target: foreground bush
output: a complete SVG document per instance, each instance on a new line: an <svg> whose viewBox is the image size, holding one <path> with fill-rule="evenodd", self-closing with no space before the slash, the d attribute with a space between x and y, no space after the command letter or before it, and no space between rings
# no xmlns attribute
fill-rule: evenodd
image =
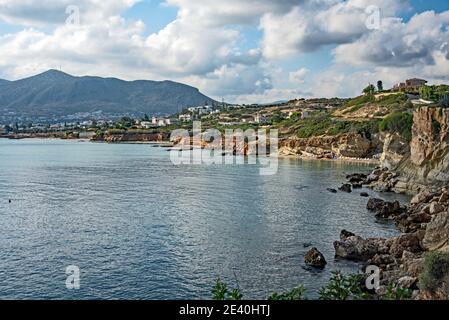
<svg viewBox="0 0 449 320"><path fill-rule="evenodd" d="M295 288L289 292L280 294L278 293L273 293L268 299L268 300L275 301L286 301L291 300L289 301L296 300L305 300L305 290L304 286L300 286Z"/></svg>
<svg viewBox="0 0 449 320"><path fill-rule="evenodd" d="M419 279L419 286L422 291L426 292L436 299L449 299L449 253L438 252L437 251L429 253L425 256L423 271Z"/></svg>
<svg viewBox="0 0 449 320"><path fill-rule="evenodd" d="M365 278L361 275L354 275L344 276L341 272L337 271L332 273L332 276L328 284L319 291L321 301L322 300L356 300L365 299L367 296L362 289L364 285Z"/></svg>

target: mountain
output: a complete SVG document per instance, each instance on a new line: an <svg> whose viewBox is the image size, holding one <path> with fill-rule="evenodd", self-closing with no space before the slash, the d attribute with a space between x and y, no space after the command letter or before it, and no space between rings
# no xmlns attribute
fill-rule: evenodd
<svg viewBox="0 0 449 320"><path fill-rule="evenodd" d="M94 112L101 111L105 114L169 114L177 112L183 108L189 106L203 105L205 103L214 103L215 101L199 92L196 88L183 84L170 81L148 81L144 80L132 81L126 81L114 78L105 78L88 76L80 77L73 76L56 70L50 70L41 74L27 78L15 81L0 80L0 113L31 117L38 116L66 116L81 112Z"/></svg>

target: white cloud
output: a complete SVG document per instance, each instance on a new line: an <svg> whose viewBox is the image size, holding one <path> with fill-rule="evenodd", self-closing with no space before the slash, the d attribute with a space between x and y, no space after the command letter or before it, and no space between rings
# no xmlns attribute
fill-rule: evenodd
<svg viewBox="0 0 449 320"><path fill-rule="evenodd" d="M383 80L387 86L408 76L423 76L434 82L447 79L449 54L448 31L449 11L438 14L430 12L417 15L406 23L396 17L398 12L407 8L409 0L231 0L225 1L189 0L166 0L166 5L177 7L177 17L158 32L145 36L145 24L141 21L134 21L124 18L125 11L140 0L83 0L75 1L80 8L81 26L67 26L64 22L67 17L64 9L74 1L64 0L0 0L0 20L25 27L21 32L0 35L0 76L15 79L62 66L64 71L79 75L113 76L128 79L170 79L198 86L202 91L218 99L223 96L228 99L256 102L257 99L282 100L282 95L346 96L358 93L365 83ZM334 47L335 65L320 73L304 68L293 70L283 64L285 58L315 51L324 47ZM259 27L263 35L259 46L243 50L240 44L244 39L241 26ZM380 30L369 30L366 26L366 8L371 5L379 6L383 18ZM358 70L349 72L347 65L356 66ZM279 65L283 65L284 70L279 70Z"/></svg>
<svg viewBox="0 0 449 320"><path fill-rule="evenodd" d="M400 19L396 18L392 18L384 19L381 29L375 31L367 34L358 40L351 43L342 45L336 48L335 53L337 62L361 66L379 66L408 67L418 65L431 65L435 63L434 57L434 53L444 50L444 44L449 38L449 10L440 14L432 12L426 12L414 16L409 22L405 23Z"/></svg>
<svg viewBox="0 0 449 320"><path fill-rule="evenodd" d="M370 31L367 26L367 21L370 17L366 10L369 6L375 6L379 8L383 16L390 16L407 6L408 1L398 0L350 0L346 1L335 0L311 1L294 7L286 14L267 13L261 19L260 28L264 31L263 46L265 56L272 59L289 57L299 53L312 52L326 45L336 45L350 43L358 39Z"/></svg>
<svg viewBox="0 0 449 320"><path fill-rule="evenodd" d="M289 73L289 81L292 83L299 84L303 84L305 81L305 76L311 71L305 68L300 68L299 70L293 71Z"/></svg>

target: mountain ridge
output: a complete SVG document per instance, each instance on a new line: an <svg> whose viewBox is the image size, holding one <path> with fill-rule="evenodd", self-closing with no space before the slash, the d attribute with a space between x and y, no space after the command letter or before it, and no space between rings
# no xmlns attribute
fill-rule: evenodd
<svg viewBox="0 0 449 320"><path fill-rule="evenodd" d="M94 76L75 76L53 69L30 77L12 81L0 79L0 112L30 117L37 116L65 116L83 112L91 113L101 111L105 114L169 114L177 112L188 106L202 105L206 103L216 103L216 101L201 93L197 88L184 84L168 80L161 81L145 80L128 81L116 78L106 78Z"/></svg>

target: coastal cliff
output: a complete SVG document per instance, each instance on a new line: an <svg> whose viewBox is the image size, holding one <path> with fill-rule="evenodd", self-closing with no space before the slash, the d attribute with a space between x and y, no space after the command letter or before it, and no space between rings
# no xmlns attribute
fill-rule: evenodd
<svg viewBox="0 0 449 320"><path fill-rule="evenodd" d="M303 157L322 159L347 158L371 158L375 152L379 147L379 143L375 140L371 140L357 133L348 133L335 136L330 136L326 135L307 138L289 138L281 141L279 151L281 155L293 155Z"/></svg>
<svg viewBox="0 0 449 320"><path fill-rule="evenodd" d="M395 184L394 191L412 191L416 192L421 190L427 186L438 187L443 186L449 182L449 109L430 107L423 107L416 110L413 115L412 139L408 145L404 139L396 135L391 135L386 138L384 142L384 151L381 160L382 166L397 173L400 177Z"/></svg>

